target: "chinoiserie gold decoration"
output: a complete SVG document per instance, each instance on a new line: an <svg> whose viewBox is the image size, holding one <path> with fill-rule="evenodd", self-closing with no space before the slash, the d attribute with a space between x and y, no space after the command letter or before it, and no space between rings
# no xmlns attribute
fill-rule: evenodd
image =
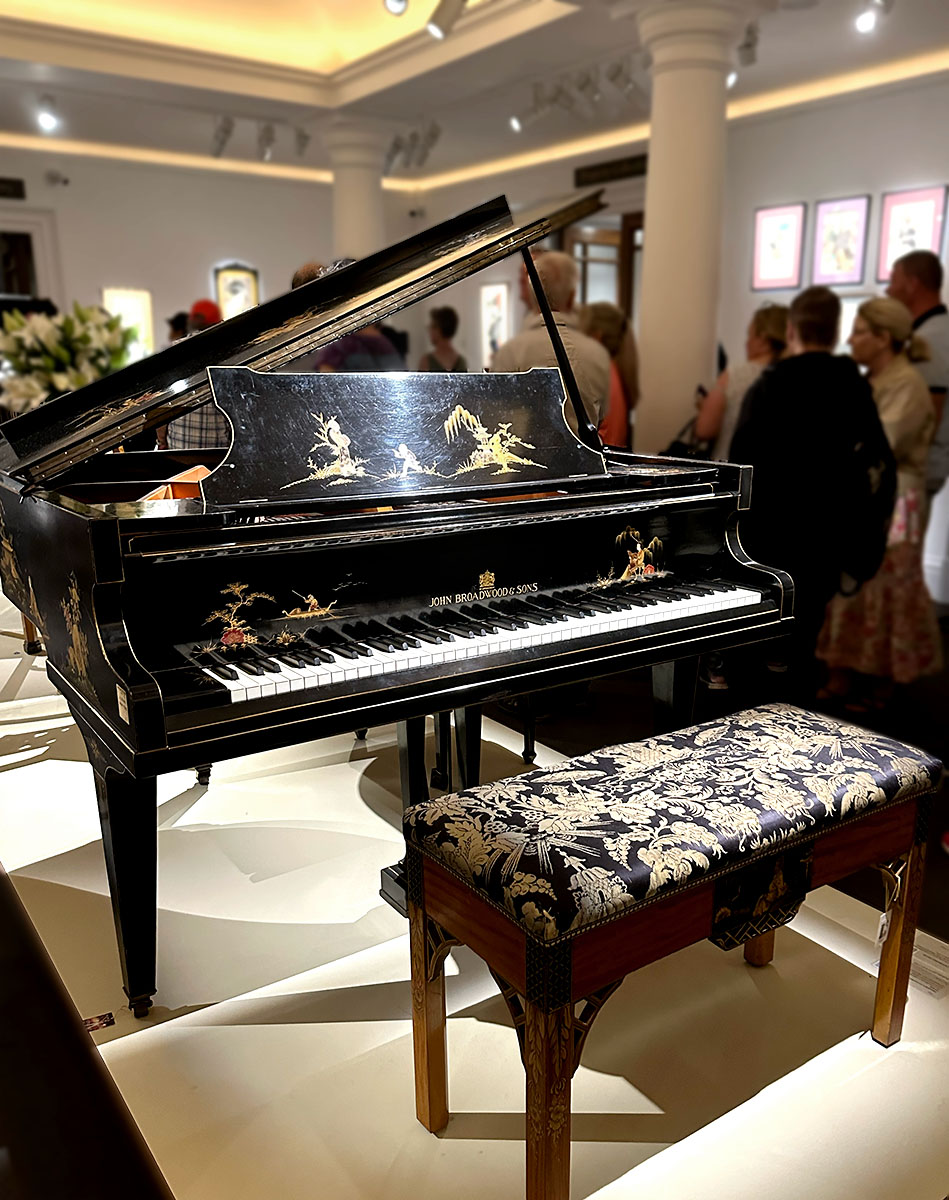
<svg viewBox="0 0 949 1200"><path fill-rule="evenodd" d="M493 588L495 585L495 574L489 570L479 574L479 590Z"/></svg>
<svg viewBox="0 0 949 1200"><path fill-rule="evenodd" d="M91 688L91 681L89 671L89 645L82 623L81 603L78 582L75 572L71 572L68 578L67 592L61 602L61 610L63 614L68 641L67 645L66 666L73 677Z"/></svg>
<svg viewBox="0 0 949 1200"><path fill-rule="evenodd" d="M299 606L290 611L283 610L283 616L289 619L314 618L325 618L334 615L331 610L335 607L336 601L331 602L328 606L322 606L314 595L310 594L304 597L301 593L295 592L304 602L304 606Z"/></svg>
<svg viewBox="0 0 949 1200"><path fill-rule="evenodd" d="M222 593L223 597L231 596L231 600L226 600L223 607L211 613L204 623L208 624L219 620L225 627L220 639L222 645L256 644L258 640L245 617L241 615L242 610L247 610L256 600L265 600L275 603L274 598L265 592L249 592L249 585L244 583L234 583L226 587Z"/></svg>
<svg viewBox="0 0 949 1200"><path fill-rule="evenodd" d="M420 474L434 476L440 476L435 463L430 466L423 466L414 451L405 443L400 443L399 447L393 451L394 457L402 462L401 468L396 467L385 475L385 479L401 479L408 478L410 474Z"/></svg>
<svg viewBox="0 0 949 1200"><path fill-rule="evenodd" d="M513 447L517 445L533 451L534 446L524 441L511 432L511 422L500 423L494 433L490 433L477 416L458 404L444 423L445 438L450 442L465 429L475 436L476 445L468 460L453 473L456 475L492 466L500 468L492 473L496 475L513 472L516 465L542 465L514 453Z"/></svg>
<svg viewBox="0 0 949 1200"><path fill-rule="evenodd" d="M23 582L18 561L12 539L4 524L2 510L0 510L0 578L10 592L22 593L27 590ZM35 607L30 611L36 612ZM33 593L31 585L29 591Z"/></svg>
<svg viewBox="0 0 949 1200"><path fill-rule="evenodd" d="M282 490L309 481L329 479L336 485L358 477L370 477L363 464L368 460L354 457L351 452L352 440L342 429L336 416L327 417L320 413L311 415L316 423L315 440L310 449L307 464L311 473L302 479L284 485ZM318 451L329 451L331 458L329 462L318 463L312 456Z"/></svg>
<svg viewBox="0 0 949 1200"><path fill-rule="evenodd" d="M648 575L654 575L661 569L663 552L663 542L656 536L648 544L644 544L638 530L628 525L616 539L616 546L619 551L625 551L628 557L628 562L625 569L619 578L620 583Z"/></svg>

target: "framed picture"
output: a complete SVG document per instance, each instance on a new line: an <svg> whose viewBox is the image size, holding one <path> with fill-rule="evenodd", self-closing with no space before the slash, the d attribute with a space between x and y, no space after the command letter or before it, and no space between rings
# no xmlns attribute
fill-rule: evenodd
<svg viewBox="0 0 949 1200"><path fill-rule="evenodd" d="M237 263L232 263L214 268L214 274L216 298L222 315L222 320L226 320L259 304L259 278L257 270L251 267Z"/></svg>
<svg viewBox="0 0 949 1200"><path fill-rule="evenodd" d="M846 199L822 201L816 205L812 277L812 283L816 285L838 286L852 284L862 284L864 276L870 197L865 195Z"/></svg>
<svg viewBox="0 0 949 1200"><path fill-rule="evenodd" d="M149 290L115 287L103 287L102 292L102 307L111 315L120 317L124 327L134 329L136 335L128 348L128 362L134 362L154 352L153 314L151 294Z"/></svg>
<svg viewBox="0 0 949 1200"><path fill-rule="evenodd" d="M510 335L509 322L509 284L503 283L483 284L480 289L480 320L482 367L488 367L494 353L503 342L507 341Z"/></svg>
<svg viewBox="0 0 949 1200"><path fill-rule="evenodd" d="M839 340L835 353L849 355L850 349L848 342L859 307L867 300L873 298L873 293L869 292L853 293L838 295L841 302L841 314L839 336Z"/></svg>
<svg viewBox="0 0 949 1200"><path fill-rule="evenodd" d="M800 203L756 210L752 291L796 289L800 286L804 227L806 204Z"/></svg>
<svg viewBox="0 0 949 1200"><path fill-rule="evenodd" d="M877 264L877 282L888 281L893 261L912 250L930 250L938 255L941 249L943 224L946 201L946 186L940 186L883 194L879 250Z"/></svg>

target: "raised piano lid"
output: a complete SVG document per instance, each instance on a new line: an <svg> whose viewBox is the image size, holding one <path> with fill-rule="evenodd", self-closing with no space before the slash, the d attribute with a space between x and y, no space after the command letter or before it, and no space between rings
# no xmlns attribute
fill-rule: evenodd
<svg viewBox="0 0 949 1200"><path fill-rule="evenodd" d="M242 365L265 371L278 371L290 361L422 300L603 207L599 192L540 205L512 216L505 197L499 197L406 240L188 338L104 378L2 424L0 431L13 452L3 457L5 471L34 485L48 482L73 465L112 448L143 429L164 423L212 398L206 370L211 365Z"/></svg>

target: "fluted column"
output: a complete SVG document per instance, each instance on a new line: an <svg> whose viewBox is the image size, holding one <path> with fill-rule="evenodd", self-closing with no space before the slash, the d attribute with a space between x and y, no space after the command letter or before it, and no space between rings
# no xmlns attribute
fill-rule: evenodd
<svg viewBox="0 0 949 1200"><path fill-rule="evenodd" d="M333 121L323 136L329 154L334 177L333 190L333 248L335 258L350 257L358 259L383 248L386 243L382 180L383 156L392 135L370 123L344 118Z"/></svg>
<svg viewBox="0 0 949 1200"><path fill-rule="evenodd" d="M695 387L714 379L723 214L726 143L726 77L734 66L734 52L748 23L767 5L763 0L634 0L641 43L651 54L653 86L645 214L643 274L639 315L641 370L641 398L637 412L636 450L648 453L663 448L693 412Z"/></svg>

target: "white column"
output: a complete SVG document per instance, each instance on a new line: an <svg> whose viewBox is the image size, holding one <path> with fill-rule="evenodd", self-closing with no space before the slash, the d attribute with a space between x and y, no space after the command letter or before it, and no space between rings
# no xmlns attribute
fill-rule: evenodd
<svg viewBox="0 0 949 1200"><path fill-rule="evenodd" d="M641 42L651 55L653 84L648 170L646 184L643 274L639 315L641 376L641 396L636 419L636 451L649 453L663 448L694 411L695 386L714 382L726 149L726 77L733 68L733 53L748 22L766 5L755 0L634 0Z"/></svg>
<svg viewBox="0 0 949 1200"><path fill-rule="evenodd" d="M333 121L324 135L324 142L329 152L334 177L333 190L333 247L335 258L349 257L359 259L384 247L386 243L382 177L383 156L392 134L365 122L342 118Z"/></svg>

